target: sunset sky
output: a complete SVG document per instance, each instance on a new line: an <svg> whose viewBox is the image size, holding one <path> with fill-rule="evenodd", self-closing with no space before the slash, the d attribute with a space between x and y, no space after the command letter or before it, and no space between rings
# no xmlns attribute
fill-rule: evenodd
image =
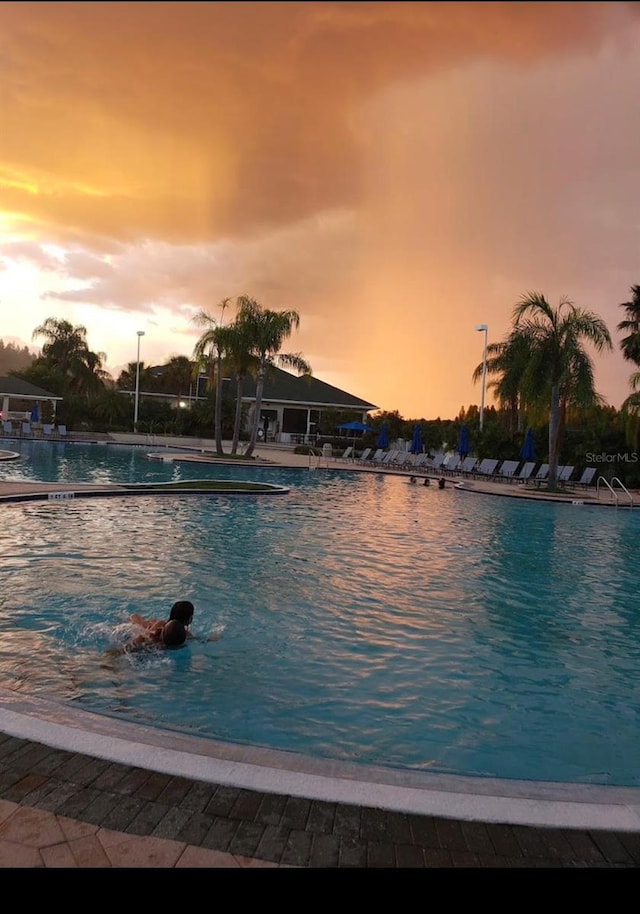
<svg viewBox="0 0 640 914"><path fill-rule="evenodd" d="M541 291L554 306L563 295L604 318L614 339L615 353L595 359L597 388L617 408L630 391L628 379L634 367L621 358L617 328L632 285L640 282L640 3L324 2L44 2L2 2L0 11L0 338L39 348L31 332L49 316L87 327L89 348L107 353L106 369L114 376L136 357L137 331L142 329L141 358L148 365L191 353L200 332L191 319L203 307L218 317L220 299L248 294L273 310L296 309L302 322L284 349L304 354L318 378L407 418L451 417L481 397L470 376L482 357L483 334L473 328L486 322L490 343L507 334L514 305L529 290Z"/></svg>

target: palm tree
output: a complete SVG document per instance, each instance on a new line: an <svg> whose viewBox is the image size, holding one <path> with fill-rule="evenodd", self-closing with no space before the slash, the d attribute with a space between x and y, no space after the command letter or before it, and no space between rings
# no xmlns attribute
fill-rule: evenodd
<svg viewBox="0 0 640 914"><path fill-rule="evenodd" d="M141 389L153 390L155 379L151 366L146 365L143 360L138 363L137 361L127 363L127 367L121 371L116 381L116 385L119 389L133 392L136 385L136 379L139 364L139 384Z"/></svg>
<svg viewBox="0 0 640 914"><path fill-rule="evenodd" d="M87 349L82 360L77 363L75 375L70 386L73 391L86 396L87 398L98 395L104 391L106 382L110 380L110 374L102 367L106 359L106 354L102 352L96 353Z"/></svg>
<svg viewBox="0 0 640 914"><path fill-rule="evenodd" d="M619 305L626 311L627 318L617 324L617 329L622 332L626 332L627 336L622 339L620 346L625 359L632 362L640 367L640 285L633 285L631 288L632 297L631 301Z"/></svg>
<svg viewBox="0 0 640 914"><path fill-rule="evenodd" d="M106 387L103 391L95 400L93 404L94 413L97 419L107 424L108 427L118 424L124 425L128 419L130 407L126 397L122 394L120 390L114 387Z"/></svg>
<svg viewBox="0 0 640 914"><path fill-rule="evenodd" d="M640 442L640 370L632 374L630 378L630 384L632 392L621 405L621 415L624 421L625 431L625 437L628 444L637 452Z"/></svg>
<svg viewBox="0 0 640 914"><path fill-rule="evenodd" d="M47 365L62 375L70 391L85 395L96 393L104 387L104 382L109 376L101 367L106 359L105 353L94 353L88 347L86 338L87 330L83 325L73 326L70 322L50 317L33 331L32 338L43 336L46 340L42 348L42 358Z"/></svg>
<svg viewBox="0 0 640 914"><path fill-rule="evenodd" d="M549 404L549 488L555 488L557 484L557 471L564 418L569 403L585 407L600 399L595 391L592 361L583 346L582 340L590 342L597 351L612 350L612 341L605 323L597 314L577 307L564 296L555 310L540 292L531 292L526 294L514 308L513 319L514 330L524 332L529 342L529 357L522 379L522 390L525 400L534 400L546 396Z"/></svg>
<svg viewBox="0 0 640 914"><path fill-rule="evenodd" d="M640 285L633 285L631 288L632 300L620 305L626 312L627 318L617 324L617 330L628 333L621 341L620 346L624 358L640 367ZM625 434L627 442L637 450L640 433L640 371L636 371L631 376L629 380L632 392L625 400L621 407L621 413L625 422Z"/></svg>
<svg viewBox="0 0 640 914"><path fill-rule="evenodd" d="M162 372L160 376L160 382L161 392L176 395L179 400L189 393L194 376L197 370L189 359L185 356L173 356L162 368Z"/></svg>
<svg viewBox="0 0 640 914"><path fill-rule="evenodd" d="M193 357L198 366L205 366L208 372L210 381L215 380L215 417L214 421L215 431L216 453L221 456L224 454L222 443L222 385L223 381L222 370L223 359L229 344L229 328L223 325L224 311L228 306L231 299L225 298L220 302L221 312L221 323L217 322L215 318L202 309L193 319L196 324L207 328L194 347Z"/></svg>
<svg viewBox="0 0 640 914"><path fill-rule="evenodd" d="M82 324L75 327L69 322L51 317L46 319L44 323L35 328L32 334L32 340L39 336L44 336L46 340L42 348L42 355L50 364L54 364L66 372L70 371L79 358L83 357L88 348L86 340L87 330Z"/></svg>
<svg viewBox="0 0 640 914"><path fill-rule="evenodd" d="M233 435L231 453L236 454L238 449L242 419L242 401L244 381L249 374L257 374L259 361L252 351L252 341L248 322L236 319L228 328L229 332L226 340L227 344L227 364L231 373L235 376L236 386L236 402ZM244 303L248 301L247 296L238 296L237 301L237 307L241 310Z"/></svg>
<svg viewBox="0 0 640 914"><path fill-rule="evenodd" d="M500 406L509 411L510 434L516 430L521 431L523 426L525 402L523 398L522 381L528 362L530 350L530 342L523 328L513 329L503 341L489 344L487 348L487 357L486 368L488 376L495 375L495 379L489 382L488 387L493 388ZM484 369L484 364L480 363L473 372L472 378L474 383L481 379Z"/></svg>
<svg viewBox="0 0 640 914"><path fill-rule="evenodd" d="M264 308L254 299L244 296L241 300L237 323L251 344L251 351L257 359L256 395L249 443L244 455L251 456L255 447L261 408L265 378L269 368L276 365L293 368L300 374L311 374L311 367L299 353L281 353L280 350L283 343L299 325L300 319L299 315L294 309L277 312Z"/></svg>

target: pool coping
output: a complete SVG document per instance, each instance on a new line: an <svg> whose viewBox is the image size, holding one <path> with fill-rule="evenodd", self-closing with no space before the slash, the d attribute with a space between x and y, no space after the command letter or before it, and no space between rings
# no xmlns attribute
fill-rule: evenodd
<svg viewBox="0 0 640 914"><path fill-rule="evenodd" d="M293 752L225 742L122 720L73 706L0 688L0 728L7 734L50 746L165 774L185 777L204 782L270 793L463 820L520 825L628 832L640 832L640 788L472 777L386 767L310 757Z"/></svg>
<svg viewBox="0 0 640 914"><path fill-rule="evenodd" d="M111 489L100 489L83 491L75 487L68 490L59 490L39 493L35 492L24 494L0 495L0 503L18 503L40 501L71 501L76 499L93 498L126 497L132 496L141 497L147 496L174 497L194 496L207 497L247 496L252 497L288 494L289 490L283 487L270 490L257 490L225 489L218 490L206 489L183 489L177 488L165 491L147 489L136 491L115 487Z"/></svg>

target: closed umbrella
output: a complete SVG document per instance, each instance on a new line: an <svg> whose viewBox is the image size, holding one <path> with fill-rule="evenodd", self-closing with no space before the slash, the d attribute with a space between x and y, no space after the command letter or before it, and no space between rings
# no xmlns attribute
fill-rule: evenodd
<svg viewBox="0 0 640 914"><path fill-rule="evenodd" d="M410 449L410 453L415 454L423 453L423 447L422 430L420 425L416 423L414 426L412 439Z"/></svg>
<svg viewBox="0 0 640 914"><path fill-rule="evenodd" d="M536 457L533 429L529 428L527 431L520 453L520 459L526 461L534 461Z"/></svg>
<svg viewBox="0 0 640 914"><path fill-rule="evenodd" d="M30 420L33 423L38 423L40 420L40 416L39 403L35 402L33 407L31 411Z"/></svg>
<svg viewBox="0 0 640 914"><path fill-rule="evenodd" d="M383 449L389 449L389 444L388 427L386 422L383 422L381 426L377 442L377 447Z"/></svg>
<svg viewBox="0 0 640 914"><path fill-rule="evenodd" d="M469 431L467 425L463 424L460 429L457 447L456 449L462 460L464 460L469 454L471 450L471 445Z"/></svg>

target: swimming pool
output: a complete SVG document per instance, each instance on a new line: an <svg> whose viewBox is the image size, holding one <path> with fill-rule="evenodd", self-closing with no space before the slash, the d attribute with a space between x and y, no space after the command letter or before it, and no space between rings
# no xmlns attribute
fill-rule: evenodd
<svg viewBox="0 0 640 914"><path fill-rule="evenodd" d="M404 477L339 472L209 466L148 461L145 448L22 441L26 461L0 466L0 478L98 482L166 481L181 478L237 478L274 482L291 488L285 497L150 497L5 505L2 533L3 588L0 598L0 685L30 694L54 697L108 715L208 737L366 764L489 777L635 786L640 782L640 653L636 543L640 521L638 512L477 496L467 492L410 486ZM199 641L177 651L105 661L104 649L126 637L129 612L164 615L174 599L187 597L195 602L194 632L221 634L219 642Z"/></svg>

